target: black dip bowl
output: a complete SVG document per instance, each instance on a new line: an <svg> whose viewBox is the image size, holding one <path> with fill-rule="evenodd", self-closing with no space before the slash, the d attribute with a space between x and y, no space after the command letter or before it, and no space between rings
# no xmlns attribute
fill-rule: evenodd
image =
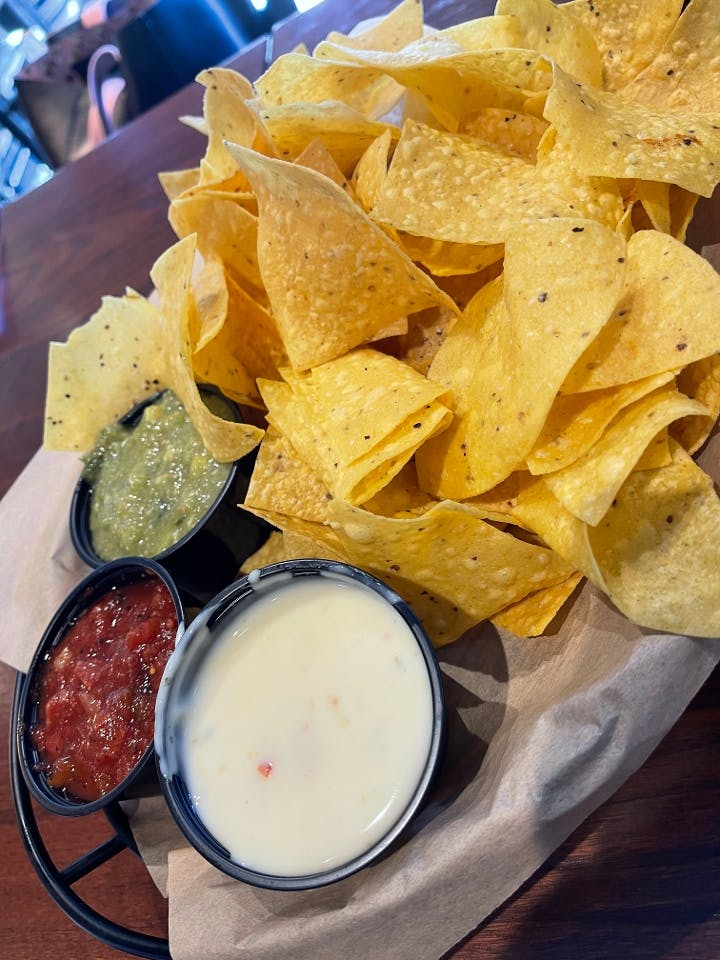
<svg viewBox="0 0 720 960"><path fill-rule="evenodd" d="M404 831L422 805L441 760L445 726L443 685L435 652L421 624L408 605L383 582L357 568L329 560L307 559L282 562L255 570L220 593L192 622L170 659L156 703L156 755L162 789L173 816L187 839L210 863L233 878L260 887L283 890L297 890L319 887L341 880L389 853L402 841ZM232 645L239 636L243 645L256 628L245 625L262 610L278 609L278 597L288 584L293 588L318 585L321 578L339 583L342 590L373 595L368 602L385 605L381 620L372 620L376 625L389 617L399 632L394 636L389 629L378 629L374 636L382 639L364 655L372 673L380 673L382 688L375 687L375 681L362 680L370 704L369 709L348 706L349 725L382 730L381 743L395 740L388 767L395 772L405 759L412 772L398 796L392 817L375 830L365 831L366 810L362 810L359 829L349 831L351 855L346 855L347 846L326 858L324 849L320 855L328 867L267 869L246 865L252 859L238 854L235 858L204 822L199 811L206 783L193 778L186 761L188 744L202 743L194 757L209 757L212 747L196 725L193 733L193 716L200 723L214 723L205 707L195 707L203 671L231 634L229 656L236 659L241 648ZM220 761L212 760L220 770L245 764L242 776L249 775L242 788L239 779L231 780L227 791L208 785L206 790L229 800L233 818L252 817L247 798L263 777L277 774L290 757L297 758L305 749L292 740L283 757L276 753L277 770L267 760L254 766L259 755L250 749L254 743L237 713L239 704L258 716L252 700L255 690L265 699L277 684L278 692L268 707L268 723L261 729L277 732L283 707L294 700L295 691L302 691L301 698L323 707L325 717L332 717L330 703L352 704L352 688L338 686L339 697L325 697L318 687L309 690L308 677L291 665L280 680L278 655L274 655L267 670L251 671L244 660L241 674L247 685L245 694L238 692L229 670L216 671L204 686L213 704L220 702L216 680L228 684L230 713L223 705L219 729L230 731L233 746L226 752L224 743L219 744ZM369 741L370 751L362 743L358 754L354 748L357 742L353 733L340 750L328 751L332 782L345 782L336 762L342 757L354 797L370 782L369 794L375 786L375 733ZM423 692L411 711L406 711L398 721L403 733L384 723L386 705L394 702L383 685L397 669L411 679L390 682L408 684ZM289 629L280 627L280 644L289 635L296 644L305 644L299 656L304 657L310 643L315 643L317 632L323 630L327 607L315 604L312 592L309 640L299 640L297 592L285 595L286 616L293 618ZM332 789L326 794L322 785L320 823L310 830L292 825L289 842L303 834L302 842L312 849L310 860L316 859L315 839L319 834L326 845L325 827L337 815L341 805ZM351 664L355 642L352 638L334 666L337 676L354 678L362 673ZM258 830L257 819L249 825L250 835L262 845L264 838L274 836L277 824L286 819L285 811ZM305 785L280 795L281 810L288 811L291 806L299 810ZM302 715L291 706L287 711L290 721L282 729L307 731L313 724L301 723ZM354 618L348 616L337 630L326 626L325 635L329 644L338 645L341 631L350 637L343 625ZM368 767L371 776L352 782L362 756L367 757L369 752L372 759ZM261 628L255 635L263 649L271 641ZM368 619L357 616L355 620L369 637ZM256 811L265 809L267 794L262 794ZM308 609L306 592L300 608L306 616ZM374 806L369 814L373 824L377 818ZM314 649L326 658L327 647ZM393 643L386 654L382 643ZM280 843L280 857L288 849ZM381 805L386 803L386 795L382 793ZM301 776L313 778L306 770ZM408 760L407 748L414 755ZM301 737L316 735L303 732ZM309 746L311 752L319 747Z"/></svg>
<svg viewBox="0 0 720 960"><path fill-rule="evenodd" d="M184 614L179 595L173 580L164 568L152 560L141 558L125 558L105 564L93 571L71 591L54 615L44 633L23 681L19 702L16 736L19 762L24 779L33 798L51 812L66 816L88 815L109 805L114 801L158 794L160 790L156 770L153 739L128 774L119 782L96 799L82 800L48 782L40 755L33 741L32 730L39 719L39 703L41 674L55 647L64 639L75 622L86 612L116 588L161 582L168 594L177 620L177 630L173 639L176 644L184 629Z"/></svg>
<svg viewBox="0 0 720 960"><path fill-rule="evenodd" d="M269 524L238 506L244 500L255 460L255 451L230 465L229 473L215 500L202 518L175 543L152 557L170 572L181 594L190 602L202 606L220 590L234 580L242 563L264 543L272 529ZM105 562L94 550L89 522L90 509L93 492L91 484L81 476L75 488L70 509L70 533L73 544L81 559L91 567L96 567ZM161 392L152 395L134 407L118 421L129 429L138 423L146 406L158 402ZM234 421L243 422L239 408L214 387L203 385L201 392L219 397Z"/></svg>

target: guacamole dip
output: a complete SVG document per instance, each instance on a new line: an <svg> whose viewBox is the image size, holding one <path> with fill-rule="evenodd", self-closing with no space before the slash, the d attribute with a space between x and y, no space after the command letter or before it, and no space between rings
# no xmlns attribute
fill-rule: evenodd
<svg viewBox="0 0 720 960"><path fill-rule="evenodd" d="M217 462L208 453L179 400L171 391L165 391L155 402L148 405L135 425L112 424L101 431L94 449L86 458L83 476L92 487L89 516L89 528L95 553L104 560L130 555L155 556L177 542L200 520L215 501L230 472L231 464ZM215 414L227 416L230 408L220 398L205 393L202 397Z"/></svg>

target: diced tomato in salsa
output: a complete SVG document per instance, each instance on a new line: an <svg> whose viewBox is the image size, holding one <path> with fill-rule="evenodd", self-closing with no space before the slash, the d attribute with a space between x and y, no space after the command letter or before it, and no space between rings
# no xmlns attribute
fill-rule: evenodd
<svg viewBox="0 0 720 960"><path fill-rule="evenodd" d="M30 732L49 785L79 800L90 801L105 795L130 773L153 739L155 701L162 674L177 637L178 619L172 595L159 577L154 576L112 589L83 613L50 651L42 667L37 690L38 719Z"/></svg>

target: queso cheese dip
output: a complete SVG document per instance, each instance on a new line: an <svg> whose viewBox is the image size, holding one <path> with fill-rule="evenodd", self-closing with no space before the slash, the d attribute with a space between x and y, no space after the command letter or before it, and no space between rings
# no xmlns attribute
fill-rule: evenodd
<svg viewBox="0 0 720 960"><path fill-rule="evenodd" d="M185 783L201 820L234 861L253 870L279 876L305 876L334 868L364 853L386 834L404 813L423 774L431 743L433 710L430 680L423 654L409 626L393 606L368 587L354 581L324 575L256 581L257 597L218 627L211 648L199 668L186 714L182 761Z"/></svg>

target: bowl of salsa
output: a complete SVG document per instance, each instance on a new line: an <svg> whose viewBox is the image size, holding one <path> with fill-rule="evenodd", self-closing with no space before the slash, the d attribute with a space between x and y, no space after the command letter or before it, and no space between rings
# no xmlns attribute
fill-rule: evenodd
<svg viewBox="0 0 720 960"><path fill-rule="evenodd" d="M146 399L101 431L93 449L84 459L84 468L75 489L70 508L70 537L80 557L91 567L125 556L151 557L168 569L182 593L202 605L236 577L240 564L266 540L270 526L241 508L252 469L252 455L232 463L220 463L211 457L177 397L168 389ZM211 412L230 420L241 421L240 409L214 387L203 386L200 393Z"/></svg>
<svg viewBox="0 0 720 960"><path fill-rule="evenodd" d="M119 798L140 794L149 782L157 793L157 779L154 773L154 734L155 702L166 665L184 628L183 608L176 586L167 571L154 561L142 558L128 558L110 562L94 570L67 596L46 629L23 682L20 698L17 738L21 770L33 797L50 811L68 816L90 813Z"/></svg>
<svg viewBox="0 0 720 960"><path fill-rule="evenodd" d="M327 560L307 559L282 562L257 569L222 592L194 619L171 658L156 706L156 754L161 786L170 809L187 839L209 862L233 878L261 887L288 890L309 889L333 883L372 863L395 847L424 803L441 758L445 726L442 679L432 645L411 608L383 582L355 567Z"/></svg>

